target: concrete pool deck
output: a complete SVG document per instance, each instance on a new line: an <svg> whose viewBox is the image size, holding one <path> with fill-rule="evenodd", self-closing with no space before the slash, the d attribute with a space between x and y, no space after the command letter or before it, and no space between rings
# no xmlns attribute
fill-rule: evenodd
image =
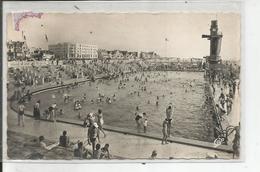
<svg viewBox="0 0 260 172"><path fill-rule="evenodd" d="M176 143L171 143L164 145L161 144L161 141L154 139L137 136L133 135L118 133L116 132L106 131L107 135L106 139L101 137L101 143L102 147L105 143L110 143L111 154L117 156L122 157L126 159L148 159L150 156L153 150L156 150L158 155L157 158L160 159L169 159L169 157L173 157L175 159L205 159L209 155L217 155L219 159L232 159L232 154L225 151L215 150L195 146L187 145ZM7 121L8 125L8 130L13 131L17 133L26 134L31 133L29 134L33 136L37 136L44 135L48 140L53 141L57 141L63 130L67 130L71 140L75 142L75 141L80 140L86 140L86 129L75 125L60 123L59 122L55 123L43 121L37 121L29 117L25 117L25 127L21 127L17 126L17 113L9 109L8 111L9 113Z"/></svg>

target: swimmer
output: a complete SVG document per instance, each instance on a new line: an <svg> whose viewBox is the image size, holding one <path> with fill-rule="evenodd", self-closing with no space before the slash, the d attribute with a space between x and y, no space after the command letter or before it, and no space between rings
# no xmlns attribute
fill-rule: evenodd
<svg viewBox="0 0 260 172"><path fill-rule="evenodd" d="M116 95L114 93L113 97L113 101L116 101Z"/></svg>

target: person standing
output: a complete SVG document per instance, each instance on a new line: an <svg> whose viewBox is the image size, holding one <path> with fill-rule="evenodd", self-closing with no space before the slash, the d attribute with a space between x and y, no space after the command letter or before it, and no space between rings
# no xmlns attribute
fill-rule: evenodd
<svg viewBox="0 0 260 172"><path fill-rule="evenodd" d="M102 111L101 109L98 109L97 118L97 122L99 130L103 133L104 137L106 137L105 131L104 131L103 127L104 121Z"/></svg>
<svg viewBox="0 0 260 172"><path fill-rule="evenodd" d="M38 100L34 106L33 115L36 120L40 119L40 100Z"/></svg>
<svg viewBox="0 0 260 172"><path fill-rule="evenodd" d="M20 102L18 108L18 126L20 126L21 121L22 123L23 128L24 126L24 111L25 107L22 102Z"/></svg>
<svg viewBox="0 0 260 172"><path fill-rule="evenodd" d="M98 135L98 127L97 123L94 122L92 125L91 123L88 129L88 141L92 146L92 152L94 152L96 146Z"/></svg>
<svg viewBox="0 0 260 172"><path fill-rule="evenodd" d="M239 122L239 126L236 127L235 130L236 131L235 136L233 140L233 146L232 144L233 152L233 158L238 157L239 157L240 153L240 124Z"/></svg>
<svg viewBox="0 0 260 172"><path fill-rule="evenodd" d="M57 105L58 104L54 103L52 105L52 111L50 112L52 117L52 119L55 123L56 121L56 117L57 119L56 115Z"/></svg>
<svg viewBox="0 0 260 172"><path fill-rule="evenodd" d="M146 133L148 124L148 121L146 113L144 111L143 115L144 119L143 121L143 125L144 133Z"/></svg>
<svg viewBox="0 0 260 172"><path fill-rule="evenodd" d="M141 122L143 121L141 121L143 117L143 114L141 113L136 113L135 122L136 120L137 128L137 132L140 133L141 126Z"/></svg>
<svg viewBox="0 0 260 172"><path fill-rule="evenodd" d="M168 121L166 118L163 122L163 126L162 133L163 133L162 144L165 144L163 143L168 144L167 140L168 136L168 131L167 133L168 129L167 131L168 125Z"/></svg>
<svg viewBox="0 0 260 172"><path fill-rule="evenodd" d="M166 112L166 118L168 123L167 124L167 133L170 138L171 134L171 127L173 116L173 108L171 104L167 107Z"/></svg>
<svg viewBox="0 0 260 172"><path fill-rule="evenodd" d="M30 92L30 90L28 88L26 95L29 102L31 101L32 95Z"/></svg>

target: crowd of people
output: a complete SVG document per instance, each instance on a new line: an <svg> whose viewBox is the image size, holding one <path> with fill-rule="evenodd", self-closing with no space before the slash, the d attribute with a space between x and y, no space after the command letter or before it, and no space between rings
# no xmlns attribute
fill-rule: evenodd
<svg viewBox="0 0 260 172"><path fill-rule="evenodd" d="M214 71L206 72L206 76L209 80L210 85L212 92L212 96L214 97L208 97L206 98L208 102L213 102L214 99L215 108L214 111L214 118L216 119L217 123L216 123L218 128L222 128L221 123L232 113L233 103L236 93L239 94L240 84L239 76L240 72L240 68L241 67L236 64L225 62L227 63L223 64L223 69L220 71ZM240 134L238 128L241 126L234 126L235 128L235 134L232 144L233 142L233 146L234 156L235 156L239 157L240 141ZM223 134L221 130L219 135ZM217 135L214 137L218 137L218 133ZM217 133L219 132L214 132Z"/></svg>
<svg viewBox="0 0 260 172"><path fill-rule="evenodd" d="M59 138L60 139L56 142L47 146L46 142L45 141L45 137L43 136L39 136L39 146L44 150L50 151L51 150L58 146L65 148L67 148L63 150L69 150L73 151L73 155L74 159L111 159L111 155L109 149L109 145L107 142L102 148L100 143L98 143L94 145L91 146L95 147L91 150L87 149L86 146L91 143L88 142L87 144L83 141L78 140L78 141L74 143L70 141L69 137L66 130L64 130ZM91 136L89 139L93 139Z"/></svg>
<svg viewBox="0 0 260 172"><path fill-rule="evenodd" d="M142 74L143 70L148 69L147 63L135 62L113 61L115 62L99 61L94 61L78 63L74 61L68 63L70 65L49 65L46 67L40 67L32 66L27 68L23 68L10 71L11 81L14 86L14 91L13 100L18 100L18 125L24 126L24 113L25 107L24 103L31 100L32 97L31 90L40 85L48 84L63 85L65 80L73 79L78 79L82 78L95 80L95 76L100 76L117 81L119 80L118 89L125 89L128 83L130 74L136 73L137 71L141 72L140 77L135 76L134 80L139 83L139 90L129 92L129 95L133 95L140 96L140 91L152 93L147 90L146 84L150 76ZM74 144L70 143L66 130L60 138L59 143L47 147L44 143L44 137L40 135L39 141L42 148L49 150L58 145L64 147L71 146L74 150L74 156L80 158L87 158L90 156L94 159L110 158L109 151L109 144L105 144L102 148L100 142L100 133L103 133L104 137L106 137L106 133L103 128L104 122L103 114L101 109L98 109L97 113L89 113L85 119L83 126L88 128L87 137L87 143L80 141ZM227 73L215 73L210 75L209 78L214 96L216 88L216 80L221 88L221 93L219 96L218 102L216 105L216 112L220 118L225 114L229 114L232 109L232 99L234 96L236 88L239 88L239 83L237 79L234 75L235 71L231 70ZM41 112L41 100L38 100L33 107L33 115L36 120L38 120L42 118L56 122L57 116L61 116L65 113L61 107L58 107L56 103L51 104L48 109L46 109ZM166 107L165 118L162 123L162 144L168 144L168 138L172 136L171 130L174 120L173 115L174 107L171 103ZM148 116L146 112L139 112L141 111L137 105L134 119L137 126L137 132L141 132L141 128L143 127L143 132L147 134L148 128ZM113 93L112 97L99 93L96 100L88 100L94 103L98 103L105 102L109 104L117 100L117 95ZM84 102L87 101L87 96L85 93L81 98L73 99L74 105L74 110L78 112L79 119L82 119L81 110ZM66 87L68 92L79 84L76 81ZM64 103L67 103L72 99L68 93L64 93ZM85 143L92 146L92 151L89 151L84 148ZM155 106L159 106L159 96L156 96L156 101ZM166 80L161 82L168 82L167 78ZM151 103L149 100L147 104Z"/></svg>

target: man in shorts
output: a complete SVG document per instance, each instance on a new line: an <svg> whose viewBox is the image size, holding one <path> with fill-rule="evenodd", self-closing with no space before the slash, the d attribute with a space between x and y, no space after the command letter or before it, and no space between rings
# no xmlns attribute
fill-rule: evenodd
<svg viewBox="0 0 260 172"><path fill-rule="evenodd" d="M91 123L88 130L88 141L91 145L92 143L92 152L94 152L94 149L95 151L98 135L98 129L99 131L98 126L98 125L95 121L92 125Z"/></svg>
<svg viewBox="0 0 260 172"><path fill-rule="evenodd" d="M173 108L171 103L166 109L166 118L168 122L167 125L167 133L170 138L171 135L171 127L173 116Z"/></svg>
<svg viewBox="0 0 260 172"><path fill-rule="evenodd" d="M165 144L163 143L168 144L167 140L168 136L168 131L167 133L168 128L167 130L168 126L168 121L166 118L163 122L163 126L162 133L163 133L162 144Z"/></svg>

